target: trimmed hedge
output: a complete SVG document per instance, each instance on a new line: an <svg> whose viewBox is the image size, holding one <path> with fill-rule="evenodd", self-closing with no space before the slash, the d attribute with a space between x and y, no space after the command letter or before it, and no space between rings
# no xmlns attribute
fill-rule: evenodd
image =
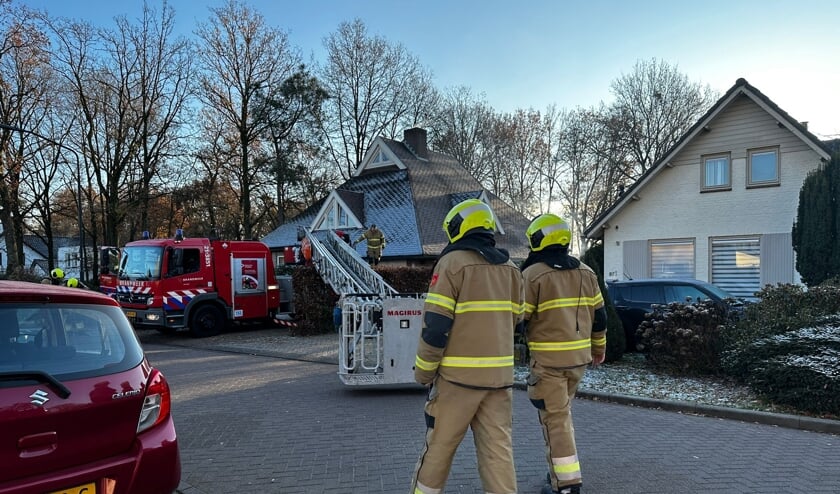
<svg viewBox="0 0 840 494"><path fill-rule="evenodd" d="M425 267L405 267L383 266L373 267L387 283L400 293L423 293L427 292L432 274L432 266Z"/></svg>
<svg viewBox="0 0 840 494"><path fill-rule="evenodd" d="M313 266L300 266L291 271L294 296L295 311L297 316L296 327L290 328L290 334L297 336L304 336L320 334L324 334L334 330L333 323L333 309L339 297L324 281Z"/></svg>
<svg viewBox="0 0 840 494"><path fill-rule="evenodd" d="M789 405L801 410L817 414L826 413L836 415L840 413L840 318L840 314L824 318L815 325L759 339L747 345L733 362L731 371L737 372L741 380L774 403Z"/></svg>
<svg viewBox="0 0 840 494"><path fill-rule="evenodd" d="M836 278L818 286L809 288L787 284L766 287L759 293L760 301L747 307L746 317L725 333L725 348L722 353L721 363L725 372L749 386L772 402L789 405L801 410L817 414L823 413L840 414L840 342L840 284Z"/></svg>

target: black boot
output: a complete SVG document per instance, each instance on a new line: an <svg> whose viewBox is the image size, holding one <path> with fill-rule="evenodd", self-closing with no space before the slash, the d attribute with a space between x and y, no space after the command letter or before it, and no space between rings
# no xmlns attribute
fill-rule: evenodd
<svg viewBox="0 0 840 494"><path fill-rule="evenodd" d="M581 484L577 484L568 486L564 486L559 489L561 490L554 490L550 484L546 484L542 489L541 494L581 494Z"/></svg>

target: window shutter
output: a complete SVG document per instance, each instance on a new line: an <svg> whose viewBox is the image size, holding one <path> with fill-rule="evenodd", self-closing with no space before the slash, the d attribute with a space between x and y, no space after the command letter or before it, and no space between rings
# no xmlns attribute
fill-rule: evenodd
<svg viewBox="0 0 840 494"><path fill-rule="evenodd" d="M740 238L712 239L712 277L711 282L735 296L752 298L759 289L761 280L761 249L760 242L758 237Z"/></svg>
<svg viewBox="0 0 840 494"><path fill-rule="evenodd" d="M792 234L789 232L785 233L769 234L763 235L761 241L761 249L760 258L761 272L760 287L770 284L775 285L779 283L793 283L794 263L794 253L792 245Z"/></svg>
<svg viewBox="0 0 840 494"><path fill-rule="evenodd" d="M651 251L650 259L651 267L651 277L658 278L695 278L695 269L694 260L695 254L693 241L679 240L672 241L652 241L650 245Z"/></svg>
<svg viewBox="0 0 840 494"><path fill-rule="evenodd" d="M625 278L630 279L644 278L649 276L649 262L647 254L647 240L636 240L632 241L623 241L623 274Z"/></svg>

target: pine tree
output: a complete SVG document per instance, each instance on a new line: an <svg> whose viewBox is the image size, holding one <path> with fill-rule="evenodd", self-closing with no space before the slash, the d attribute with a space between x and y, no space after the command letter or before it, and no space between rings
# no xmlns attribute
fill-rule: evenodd
<svg viewBox="0 0 840 494"><path fill-rule="evenodd" d="M830 278L840 275L840 247L837 240L840 229L840 202L837 197L840 192L840 154L835 154L832 160L825 166L811 172L804 182L800 191L796 222L793 226L792 236L793 246L796 253L796 268L806 285L815 286Z"/></svg>

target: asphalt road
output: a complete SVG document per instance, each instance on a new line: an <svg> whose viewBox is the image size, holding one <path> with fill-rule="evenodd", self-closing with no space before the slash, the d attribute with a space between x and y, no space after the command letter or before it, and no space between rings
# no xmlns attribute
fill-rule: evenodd
<svg viewBox="0 0 840 494"><path fill-rule="evenodd" d="M172 388L174 417L182 456L182 482L179 491L187 494L222 493L406 493L424 435L423 413L424 393L421 389L381 390L347 388L339 382L334 364L265 355L266 349L255 353L228 343L224 345L172 335L159 336L139 331L150 362L163 371ZM579 399L573 405L578 446L586 493L836 493L840 492L840 437L835 435ZM537 417L523 390L514 390L514 447L519 493L539 492L547 469ZM483 493L477 473L472 437L468 434L456 455L446 493Z"/></svg>

